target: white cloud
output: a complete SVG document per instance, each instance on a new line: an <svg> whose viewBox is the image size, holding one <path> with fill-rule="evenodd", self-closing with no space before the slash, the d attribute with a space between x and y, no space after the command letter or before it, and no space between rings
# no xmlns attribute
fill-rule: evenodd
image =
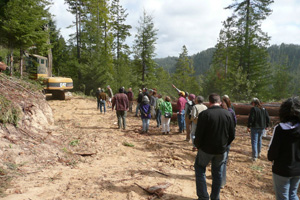
<svg viewBox="0 0 300 200"><path fill-rule="evenodd" d="M74 33L74 29L70 28L66 28L73 24L73 21L75 21L75 17L71 13L67 11L68 7L65 3L64 5L64 0L54 0L54 4L50 7L50 12L54 15L54 19L56 22L57 27L60 29L60 32L65 39L67 40L69 39L69 35Z"/></svg>
<svg viewBox="0 0 300 200"><path fill-rule="evenodd" d="M132 27L131 33L132 35L127 41L130 46L132 45L138 24L139 19L145 9L147 13L153 15L155 27L159 29L156 50L157 57L178 56L181 52L183 45L186 45L190 56L191 55L215 46L222 25L221 23L233 12L230 10L224 10L224 8L232 3L232 0L212 0L214 1L205 0L120 0L120 4L126 9L128 14L127 21ZM292 43L297 44L300 40L300 25L299 18L300 0L275 0L275 3L271 5L273 12L262 24L263 31L267 32L271 39L270 44ZM54 0L55 7L50 10L57 15L57 24L61 31L62 35L67 39L69 34L74 32L74 29L66 29L67 26L71 25L74 20L74 16L66 11L67 5L64 5L62 0Z"/></svg>

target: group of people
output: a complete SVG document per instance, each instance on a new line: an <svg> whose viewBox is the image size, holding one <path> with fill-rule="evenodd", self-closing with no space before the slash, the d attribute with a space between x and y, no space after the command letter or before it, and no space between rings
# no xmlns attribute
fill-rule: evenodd
<svg viewBox="0 0 300 200"><path fill-rule="evenodd" d="M209 108L199 113L194 143L198 151L194 165L196 178L196 185L198 200L207 199L220 199L220 189L224 187L226 183L226 167L230 146L235 137L235 133L236 119L233 107L230 106L230 101L227 95L223 96L222 100L218 94L211 94L209 97ZM292 97L283 102L280 107L279 112L280 123L274 127L273 135L269 147L267 155L268 160L273 162L272 170L273 174L273 183L275 194L277 200L299 200L297 193L300 181L300 99L297 97ZM262 105L258 98L253 98L251 102L252 107L248 119L248 130L251 134L252 158L254 162L261 156L262 137L265 129L270 125L270 119L267 111ZM205 174L206 168L211 161L212 183L211 195L208 195Z"/></svg>
<svg viewBox="0 0 300 200"><path fill-rule="evenodd" d="M152 89L143 88L142 90L139 90L139 94L137 99L137 103L136 112L135 116L138 118L139 112L142 120L142 129L141 134L148 133L149 129L149 123L151 118L155 119L157 123L157 127L162 127L162 133L165 134L169 134L170 132L170 123L173 112L171 101L171 97L167 96L163 99L161 94L157 94L156 88Z"/></svg>
<svg viewBox="0 0 300 200"><path fill-rule="evenodd" d="M209 95L209 101L208 106L203 104L204 98L199 96L178 90L175 86L172 86L178 91L177 110L177 116L179 133L184 133L186 130L186 141L192 140L193 146L193 150L197 152L194 166L196 179L196 188L198 199L220 199L220 190L226 185L226 166L231 144L235 138L235 129L237 122L234 108L228 96L229 95L220 96L214 93ZM297 192L300 181L300 100L297 96L288 99L281 104L279 112L280 123L274 127L273 136L270 143L267 158L273 162L272 170L273 174L273 182L276 199L298 200ZM135 115L136 116L140 115L142 122L142 129L141 134L148 133L149 129L149 122L151 118L156 119L157 127L162 127L162 134L170 134L170 121L173 114L173 110L171 102L171 98L167 96L163 99L161 94L157 94L156 89L150 89L144 88L139 90ZM262 105L258 98L253 98L251 102L252 107L248 119L248 130L251 134L252 160L254 162L261 157L262 137L265 131L270 124L270 120L268 112ZM115 96L111 95L111 107L116 109L118 120L118 128L126 129L126 114L129 109L132 113L133 95L131 88L126 92L123 86ZM208 163L211 163L212 181L211 195L208 194L205 174ZM99 107L101 112L101 101L105 100L104 95L99 92L100 102Z"/></svg>

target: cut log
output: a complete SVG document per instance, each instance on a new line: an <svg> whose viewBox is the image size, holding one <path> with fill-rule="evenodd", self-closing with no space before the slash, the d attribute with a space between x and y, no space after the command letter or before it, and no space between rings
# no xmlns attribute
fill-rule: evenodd
<svg viewBox="0 0 300 200"><path fill-rule="evenodd" d="M240 125L246 125L247 127L248 121L248 115L237 115L237 124ZM277 116L270 116L270 127L274 126L275 124L279 123L279 117Z"/></svg>
<svg viewBox="0 0 300 200"><path fill-rule="evenodd" d="M234 108L236 115L249 115L250 111L253 106L249 104L237 103L233 103ZM279 113L280 103L266 103L261 105L268 111L269 116L279 116ZM177 108L177 104L176 102L172 102L172 108L175 113L178 111ZM209 103L208 102L204 102L204 106L205 104L208 108L209 107Z"/></svg>
<svg viewBox="0 0 300 200"><path fill-rule="evenodd" d="M250 111L253 106L249 104L245 104L235 103L233 104L235 111L236 115L249 115ZM262 104L262 105L268 112L269 116L279 116L279 111L280 105L279 103L275 103L273 104Z"/></svg>

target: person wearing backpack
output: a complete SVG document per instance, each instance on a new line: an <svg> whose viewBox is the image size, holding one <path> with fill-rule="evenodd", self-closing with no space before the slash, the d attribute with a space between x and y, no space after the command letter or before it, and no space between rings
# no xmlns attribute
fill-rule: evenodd
<svg viewBox="0 0 300 200"><path fill-rule="evenodd" d="M189 142L190 140L191 127L192 125L191 115L194 104L195 105L194 101L195 99L195 95L193 94L189 94L188 99L188 100L185 105L185 116L186 132L186 141Z"/></svg>
<svg viewBox="0 0 300 200"><path fill-rule="evenodd" d="M195 103L197 103L193 106L191 114L192 126L191 133L191 137L193 145L193 151L196 151L197 149L194 143L196 127L197 127L197 122L199 114L203 111L207 109L207 106L203 104L204 100L205 99L201 96L197 96L195 100Z"/></svg>

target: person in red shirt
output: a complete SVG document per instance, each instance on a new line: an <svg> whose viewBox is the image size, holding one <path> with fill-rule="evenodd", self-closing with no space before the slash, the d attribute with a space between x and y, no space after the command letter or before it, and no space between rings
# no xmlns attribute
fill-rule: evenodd
<svg viewBox="0 0 300 200"><path fill-rule="evenodd" d="M187 101L186 100L184 97L185 97L185 92L181 91L180 93L179 91L179 97L177 103L177 109L178 111L177 116L179 128L179 133L180 133L184 132L185 122L185 105Z"/></svg>
<svg viewBox="0 0 300 200"><path fill-rule="evenodd" d="M113 97L112 102L112 110L113 112L115 106L116 113L118 120L118 128L121 129L123 124L123 128L125 131L126 127L126 119L127 113L129 106L129 102L128 98L126 94L124 94L124 88L120 88L118 93Z"/></svg>

